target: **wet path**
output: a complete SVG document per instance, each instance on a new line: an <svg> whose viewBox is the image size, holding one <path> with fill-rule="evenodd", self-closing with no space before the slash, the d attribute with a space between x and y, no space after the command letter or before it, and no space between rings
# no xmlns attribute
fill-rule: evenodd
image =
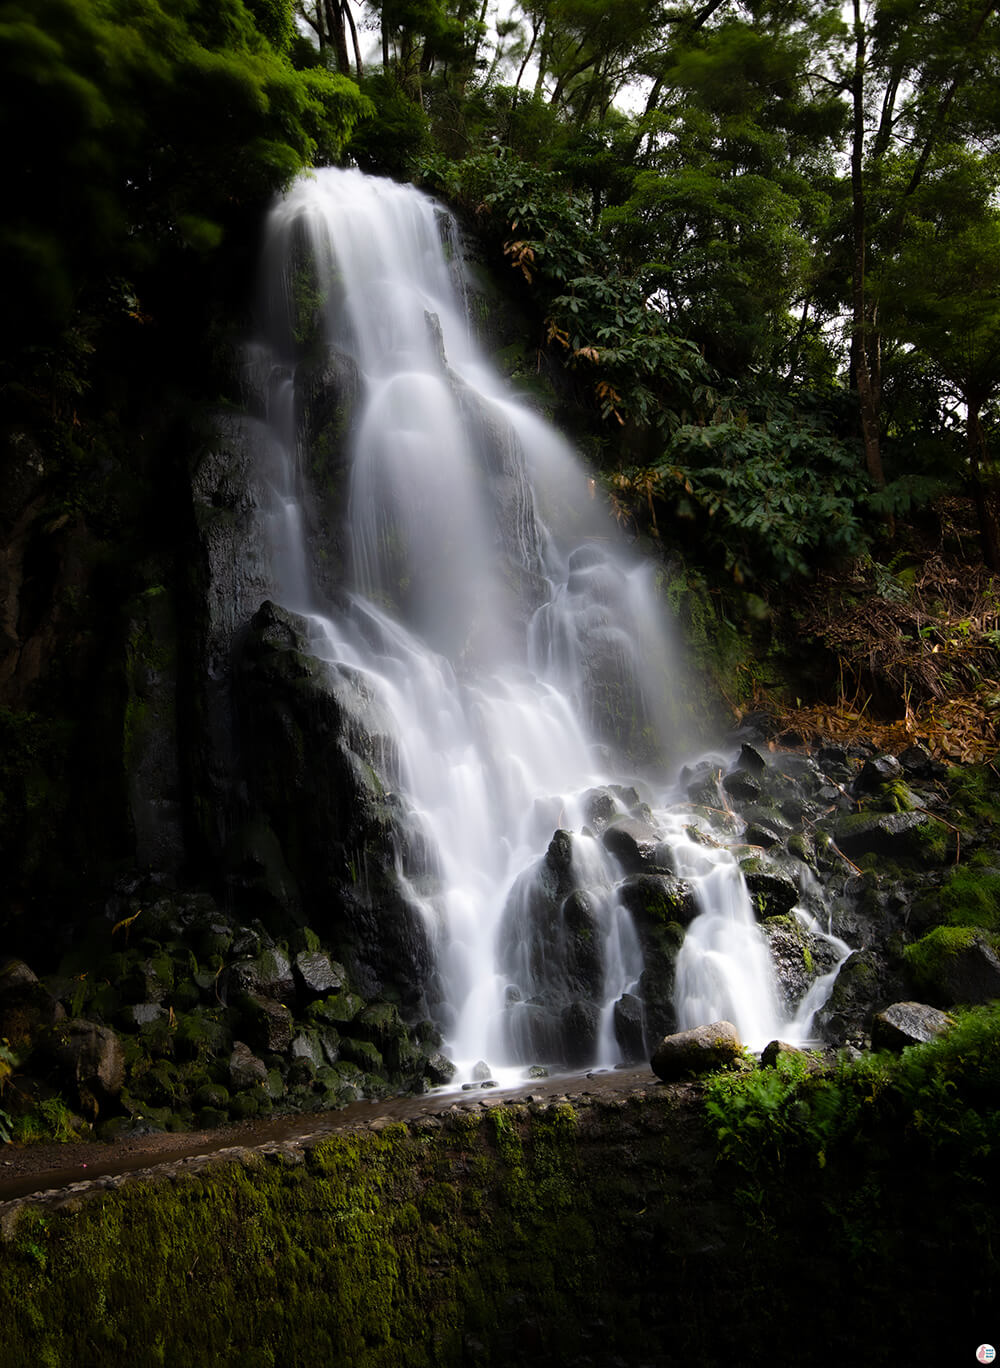
<svg viewBox="0 0 1000 1368"><path fill-rule="evenodd" d="M399 1121L410 1122L459 1110L475 1110L512 1102L547 1102L564 1098L575 1102L625 1096L646 1088L663 1088L647 1067L551 1077L504 1088L439 1089L429 1094L354 1103L336 1111L290 1115L216 1130L136 1136L108 1143L96 1142L0 1147L0 1205L37 1194L92 1186L117 1186L112 1180L124 1175L188 1163L228 1152L261 1150L286 1143L314 1143L328 1136Z"/></svg>

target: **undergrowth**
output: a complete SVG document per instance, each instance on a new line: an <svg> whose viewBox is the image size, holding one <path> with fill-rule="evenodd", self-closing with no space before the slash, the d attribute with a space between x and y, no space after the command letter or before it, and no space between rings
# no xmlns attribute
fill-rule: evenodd
<svg viewBox="0 0 1000 1368"><path fill-rule="evenodd" d="M956 1013L954 1026L932 1043L907 1048L899 1055L875 1053L842 1062L830 1073L814 1072L803 1056L779 1057L775 1067L742 1074L722 1074L710 1080L706 1087L706 1110L714 1130L721 1162L734 1164L755 1181L771 1180L789 1166L825 1168L835 1152L842 1158L861 1145L869 1147L891 1140L900 1156L905 1148L920 1150L924 1157L965 1166L993 1162L1000 1156L1000 1002Z"/></svg>

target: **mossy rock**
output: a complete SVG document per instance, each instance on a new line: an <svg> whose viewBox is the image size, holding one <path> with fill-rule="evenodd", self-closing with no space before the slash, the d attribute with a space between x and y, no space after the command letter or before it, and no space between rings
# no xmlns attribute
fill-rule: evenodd
<svg viewBox="0 0 1000 1368"><path fill-rule="evenodd" d="M697 916L700 910L690 882L670 874L636 873L623 880L619 886L619 898L636 921L641 936L651 929L672 925L686 926Z"/></svg>
<svg viewBox="0 0 1000 1368"><path fill-rule="evenodd" d="M385 1067L382 1056L376 1045L372 1041L347 1038L342 1038L339 1047L340 1057L345 1061L356 1065L365 1072L374 1073L381 1073Z"/></svg>
<svg viewBox="0 0 1000 1368"><path fill-rule="evenodd" d="M866 811L841 815L829 827L829 833L837 846L845 855L854 858L864 855L875 855L903 861L925 861L945 846L944 828L922 812L904 812L882 813Z"/></svg>
<svg viewBox="0 0 1000 1368"><path fill-rule="evenodd" d="M799 902L799 889L791 878L763 865L759 860L745 862L741 867L755 913L759 920L787 915Z"/></svg>
<svg viewBox="0 0 1000 1368"><path fill-rule="evenodd" d="M916 985L937 1005L949 1007L958 1004L984 1004L1000 996L1000 938L971 927L939 926L904 950L904 959Z"/></svg>
<svg viewBox="0 0 1000 1368"><path fill-rule="evenodd" d="M345 990L322 999L310 1004L306 1011L307 1018L320 1022L326 1022L338 1026L353 1022L365 1008L364 1000L358 994Z"/></svg>

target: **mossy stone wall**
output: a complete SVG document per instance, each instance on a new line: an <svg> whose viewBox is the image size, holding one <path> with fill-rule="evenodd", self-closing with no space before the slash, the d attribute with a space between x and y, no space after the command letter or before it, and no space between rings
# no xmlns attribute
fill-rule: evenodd
<svg viewBox="0 0 1000 1368"><path fill-rule="evenodd" d="M507 1105L374 1125L292 1151L287 1146L156 1181L137 1181L54 1208L35 1203L0 1213L0 1316L3 1368L138 1364L300 1368L420 1368L424 1365L670 1365L931 1362L903 1357L921 1344L953 1353L934 1362L960 1362L995 1329L996 1206L974 1178L924 1168L912 1144L894 1147L888 1130L870 1146L870 1165L793 1153L768 1191L756 1190L746 1171L721 1163L697 1099L685 1088L576 1107Z"/></svg>

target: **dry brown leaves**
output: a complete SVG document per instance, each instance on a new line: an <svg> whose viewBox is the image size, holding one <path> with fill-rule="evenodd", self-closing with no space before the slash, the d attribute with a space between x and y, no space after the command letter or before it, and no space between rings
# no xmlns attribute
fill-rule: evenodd
<svg viewBox="0 0 1000 1368"><path fill-rule="evenodd" d="M821 575L804 597L797 628L834 655L838 663L837 697L833 702L792 709L778 707L785 725L814 740L819 736L842 742L868 740L882 748L897 751L918 740L942 759L978 763L1000 751L1000 580L981 565L938 548L907 558L897 555L891 568L864 558L844 573Z"/></svg>
<svg viewBox="0 0 1000 1368"><path fill-rule="evenodd" d="M902 720L880 721L857 708L856 700L839 699L832 703L799 708L775 707L765 698L758 699L754 706L771 710L777 717L783 732L798 732L807 744L814 746L823 742L846 744L869 742L882 751L897 753L916 742L924 745L936 758L953 763L983 763L1000 753L1000 713L995 706L974 696L964 696L908 710Z"/></svg>

